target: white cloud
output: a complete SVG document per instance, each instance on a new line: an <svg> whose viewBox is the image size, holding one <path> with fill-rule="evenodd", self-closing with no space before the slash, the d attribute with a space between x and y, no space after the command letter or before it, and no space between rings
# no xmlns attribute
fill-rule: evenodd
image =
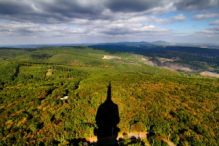
<svg viewBox="0 0 219 146"><path fill-rule="evenodd" d="M212 22L211 21L210 25L219 25L219 20L216 20Z"/></svg>
<svg viewBox="0 0 219 146"><path fill-rule="evenodd" d="M176 7L174 6L174 2L170 1L164 1L166 0L160 2L164 2L162 4L158 6L153 8L146 11L147 14L160 14L167 13L172 11L176 11Z"/></svg>
<svg viewBox="0 0 219 146"><path fill-rule="evenodd" d="M158 18L154 16L153 16L151 17L150 18L150 22L163 23L169 23L173 20L166 18Z"/></svg>
<svg viewBox="0 0 219 146"><path fill-rule="evenodd" d="M180 14L178 15L173 17L174 20L179 21L185 21L186 20L186 16L184 14Z"/></svg>
<svg viewBox="0 0 219 146"><path fill-rule="evenodd" d="M217 37L218 39L219 35L219 25L218 27L206 29L199 32L198 33L205 36L210 37Z"/></svg>
<svg viewBox="0 0 219 146"><path fill-rule="evenodd" d="M219 17L219 13L211 13L209 14L199 14L194 16L193 19L194 20L208 19L209 18Z"/></svg>
<svg viewBox="0 0 219 146"><path fill-rule="evenodd" d="M57 37L57 36L61 37L74 36L76 35L80 37L80 36L85 35L103 35L112 36L116 35L145 34L153 32L158 34L159 33L164 33L168 31L167 29L163 28L159 28L152 25L149 25L141 23L146 21L149 19L142 17L140 17L135 19L131 18L126 20L119 20L111 21L107 20L103 21L101 20L97 20L89 21L81 19L77 20L78 24L83 24L81 25L74 25L77 23L72 22L68 24L52 24L54 25L48 24L41 24L31 23L17 22L11 21L13 22L8 22L0 21L0 37L13 36L33 36L33 35L37 37Z"/></svg>
<svg viewBox="0 0 219 146"><path fill-rule="evenodd" d="M0 22L0 35L1 37L12 36L34 36L42 37L47 36L60 36L73 35L82 34L86 34L86 33L85 29L80 28L76 28L68 26L58 25L46 25L31 23L13 22Z"/></svg>

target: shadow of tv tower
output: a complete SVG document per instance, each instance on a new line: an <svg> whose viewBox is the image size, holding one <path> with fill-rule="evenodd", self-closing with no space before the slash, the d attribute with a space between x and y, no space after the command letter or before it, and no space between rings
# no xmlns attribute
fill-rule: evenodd
<svg viewBox="0 0 219 146"><path fill-rule="evenodd" d="M96 118L96 123L98 127L96 133L98 141L97 140L97 145L118 145L117 142L116 138L117 140L118 132L121 130L117 127L117 123L118 125L120 121L119 114L118 105L116 104L112 101L111 88L111 82L108 87L106 100L105 101L104 103L100 105L97 111Z"/></svg>

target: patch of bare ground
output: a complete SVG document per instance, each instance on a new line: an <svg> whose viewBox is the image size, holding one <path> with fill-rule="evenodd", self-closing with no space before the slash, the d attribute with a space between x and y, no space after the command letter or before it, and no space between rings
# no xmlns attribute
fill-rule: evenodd
<svg viewBox="0 0 219 146"><path fill-rule="evenodd" d="M152 66L156 66L156 64L148 59L146 58L145 58L140 59L146 64Z"/></svg>
<svg viewBox="0 0 219 146"><path fill-rule="evenodd" d="M52 69L48 69L47 74L46 72L46 76L51 76L52 74Z"/></svg>
<svg viewBox="0 0 219 146"><path fill-rule="evenodd" d="M122 58L118 56L114 56L104 55L102 59L110 60L111 59L120 59Z"/></svg>
<svg viewBox="0 0 219 146"><path fill-rule="evenodd" d="M173 62L179 59L160 58L157 58L160 60L150 60L150 58L142 58L141 60L146 64L152 66L156 66L165 68L171 70L181 71L188 72L194 72L194 68L193 70L192 67L187 65L180 64L176 64Z"/></svg>
<svg viewBox="0 0 219 146"><path fill-rule="evenodd" d="M164 64L163 68L171 69L169 70L175 70L188 72L192 72L195 71L190 68L185 66L173 64L170 65L170 64L169 64L165 66Z"/></svg>
<svg viewBox="0 0 219 146"><path fill-rule="evenodd" d="M200 75L214 77L219 77L219 74L217 73L206 71L202 72L201 71Z"/></svg>
<svg viewBox="0 0 219 146"><path fill-rule="evenodd" d="M131 138L133 136L137 138L137 137L142 138L146 138L146 135L149 133L145 132L137 132L133 133L127 133L127 136ZM94 137L87 137L86 140L90 142L97 142L97 137L96 136ZM117 137L117 140L119 140L119 138L124 138L123 134L119 134Z"/></svg>
<svg viewBox="0 0 219 146"><path fill-rule="evenodd" d="M162 140L168 144L170 146L176 146L173 142L161 137L160 136L161 140Z"/></svg>
<svg viewBox="0 0 219 146"><path fill-rule="evenodd" d="M162 62L172 62L178 60L176 59L163 58L160 58L158 59Z"/></svg>

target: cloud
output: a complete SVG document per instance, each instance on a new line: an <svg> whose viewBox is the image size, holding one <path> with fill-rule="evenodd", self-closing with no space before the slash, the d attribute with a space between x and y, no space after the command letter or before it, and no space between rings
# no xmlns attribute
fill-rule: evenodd
<svg viewBox="0 0 219 146"><path fill-rule="evenodd" d="M133 36L133 38L140 36L139 39L143 36L156 36L154 37L170 34L170 29L165 29L166 25L159 25L162 24L169 24L178 21L186 21L186 16L182 14L167 18L161 18L161 14L165 14L167 13L188 10L188 11L205 12L205 10L212 8L219 8L218 0L163 0L88 0L76 0L72 1L66 0L0 0L0 35L1 39L7 36L10 37L17 37L22 36L27 38L33 36L40 38L50 37L52 41L52 37L61 37L70 38L73 36L80 38L90 38L106 36L114 38L122 36ZM212 18L209 13L208 16L195 16L199 19L206 17ZM211 25L216 25L218 22L212 22ZM198 14L201 15L207 15L205 14ZM217 14L216 12L211 14Z"/></svg>
<svg viewBox="0 0 219 146"><path fill-rule="evenodd" d="M114 35L112 36L119 35L136 35L134 34L143 35L148 35L152 33L164 33L168 32L168 30L163 28L158 28L152 25L146 25L132 24L126 25L128 24L120 24L114 23L110 25L108 25L108 26L104 28L98 29L99 33L101 33L107 35Z"/></svg>
<svg viewBox="0 0 219 146"><path fill-rule="evenodd" d="M211 13L209 14L199 14L194 16L193 19L194 20L208 19L209 18L219 17L219 13Z"/></svg>
<svg viewBox="0 0 219 146"><path fill-rule="evenodd" d="M185 21L186 20L186 16L182 14L180 14L178 15L173 17L174 20L177 21Z"/></svg>
<svg viewBox="0 0 219 146"><path fill-rule="evenodd" d="M152 17L149 17L150 22L163 23L167 23L165 24L170 23L171 23L172 20L167 18L158 18L154 16L150 16Z"/></svg>
<svg viewBox="0 0 219 146"><path fill-rule="evenodd" d="M40 37L53 36L64 36L81 34L85 34L87 33L84 29L78 28L72 28L68 26L58 25L43 25L32 23L11 22L0 22L0 36L22 36L36 36Z"/></svg>
<svg viewBox="0 0 219 146"><path fill-rule="evenodd" d="M140 3L134 4L133 1L120 1L126 3L127 3L127 10L114 8L113 4L118 4L118 1L110 1L106 0L102 3L101 0L80 0L70 1L64 0L60 1L56 0L51 0L43 1L45 0L32 1L22 0L19 2L14 0L2 1L0 0L0 16L8 20L7 22L0 21L0 36L30 36L32 35L38 37L58 37L79 36L77 37L86 36L116 36L153 35L157 35L169 33L170 30L150 24L151 23L171 23L175 21L182 21L187 18L182 14L169 18L159 18L154 15L151 16L147 14L165 11L173 7L173 2L164 6L162 5L168 1L162 2L158 2L160 6L156 6L155 2L139 0ZM15 5L19 6L15 13L9 12ZM1 4L7 6L7 9L1 9ZM137 10L137 7L141 7L144 3L143 9ZM131 7L132 3L135 7Z"/></svg>
<svg viewBox="0 0 219 146"><path fill-rule="evenodd" d="M168 18L158 18L154 16L148 17L148 22L165 23L164 24L172 23L176 21L185 21L186 20L186 16L183 14L179 14L179 15Z"/></svg>
<svg viewBox="0 0 219 146"><path fill-rule="evenodd" d="M204 35L202 36L213 37L219 37L219 25L218 27L206 29L199 32L197 33L199 34Z"/></svg>
<svg viewBox="0 0 219 146"><path fill-rule="evenodd" d="M80 37L84 35L88 36L93 35L115 36L128 35L133 35L138 34L143 35L147 35L151 33L155 33L159 34L168 32L169 30L163 28L159 28L152 25L142 24L139 22L143 22L148 19L146 17L146 19L139 17L141 18L133 19L133 18L126 20L117 20L113 21L105 20L106 21L96 20L90 21L88 22L90 23L81 25L80 27L72 24L46 24L26 23L22 22L6 21L0 21L0 36L4 37L9 36L26 36L47 37L59 37L76 36ZM86 23L86 20L81 20L80 24L81 23Z"/></svg>
<svg viewBox="0 0 219 146"><path fill-rule="evenodd" d="M174 4L176 6L177 10L181 10L185 11L186 9L186 11L191 10L189 11L193 10L191 11L196 10L202 10L206 9L215 8L219 7L219 1L217 0L176 0Z"/></svg>
<svg viewBox="0 0 219 146"><path fill-rule="evenodd" d="M105 17L100 14L104 11L104 8L102 4L98 4L99 0L93 1L95 0L77 0L71 1L65 0L59 1L61 0L31 0L33 1L23 0L18 1L16 0L0 0L0 17L11 20L18 21L26 22L45 23L63 23L71 21L72 19L79 18L94 19L98 19L101 17Z"/></svg>
<svg viewBox="0 0 219 146"><path fill-rule="evenodd" d="M32 9L28 3L23 3L23 1L21 0L21 2L17 1L10 0L6 1L1 0L0 3L0 14L3 15L10 15L25 14L26 12L26 15L29 11L29 14L32 10Z"/></svg>
<svg viewBox="0 0 219 146"><path fill-rule="evenodd" d="M0 18L17 21L23 22L44 23L52 23L50 24L64 23L72 21L75 19L100 20L112 20L137 16L141 15L141 16L145 15L154 14L160 14L167 13L171 11L184 10L196 10L200 9L202 10L210 8L214 8L219 7L218 0L178 0L174 1L170 0L134 0L76 0L72 1L66 0L30 0L0 0ZM184 18L179 16L179 17L174 20L182 21Z"/></svg>
<svg viewBox="0 0 219 146"><path fill-rule="evenodd" d="M171 1L167 0L162 1L158 0L149 1L145 0L134 0L136 1L130 0L107 0L105 4L107 5L104 5L112 11L115 12L137 12L148 11L152 9L167 5L167 4Z"/></svg>
<svg viewBox="0 0 219 146"><path fill-rule="evenodd" d="M211 21L210 25L219 25L219 20L216 20L212 22Z"/></svg>

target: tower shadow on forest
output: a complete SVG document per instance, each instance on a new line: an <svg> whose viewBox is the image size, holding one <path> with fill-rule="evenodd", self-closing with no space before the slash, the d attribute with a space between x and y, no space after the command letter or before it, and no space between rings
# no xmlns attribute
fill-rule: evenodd
<svg viewBox="0 0 219 146"><path fill-rule="evenodd" d="M97 145L118 145L117 142L116 138L117 140L118 132L121 130L117 127L117 123L118 125L120 121L119 114L118 105L113 102L111 98L111 82L108 87L107 96L107 97L104 103L100 105L97 111L96 118L96 123L98 127L99 128L95 129L94 133L97 137Z"/></svg>

